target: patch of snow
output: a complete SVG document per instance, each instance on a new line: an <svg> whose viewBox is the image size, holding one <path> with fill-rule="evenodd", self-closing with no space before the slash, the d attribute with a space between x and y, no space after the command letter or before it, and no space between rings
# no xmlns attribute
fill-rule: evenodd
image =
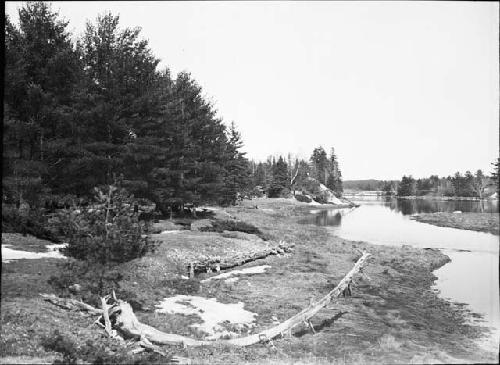
<svg viewBox="0 0 500 365"><path fill-rule="evenodd" d="M275 209L267 208L262 208L259 210L273 212L274 210Z"/></svg>
<svg viewBox="0 0 500 365"><path fill-rule="evenodd" d="M165 230L161 232L159 233L161 234L176 234L181 232L181 230Z"/></svg>
<svg viewBox="0 0 500 365"><path fill-rule="evenodd" d="M255 317L258 314L243 310L244 303L240 302L233 304L226 304L217 302L216 298L205 298L196 296L182 295L178 295L174 297L166 298L157 306L156 312L161 313L191 315L195 315L201 318L201 323L195 323L190 326L199 330L209 335L206 339L217 339L223 337L233 336L237 334L224 329L220 324L227 322L242 329L249 329L255 326Z"/></svg>
<svg viewBox="0 0 500 365"><path fill-rule="evenodd" d="M23 251L11 249L12 245L1 245L2 263L8 263L13 260L26 259L31 259L54 258L62 259L67 258L59 252L59 249L65 247L67 244L54 244L50 245L45 245L49 252L35 252Z"/></svg>
<svg viewBox="0 0 500 365"><path fill-rule="evenodd" d="M235 277L227 279L223 282L230 284L231 283L237 282L239 279L238 277Z"/></svg>
<svg viewBox="0 0 500 365"><path fill-rule="evenodd" d="M255 274L260 274L265 273L266 269L270 268L272 266L268 265L262 265L260 266L256 266L243 269L239 270L235 270L205 279L200 282L204 283L212 280L216 280L229 278L236 275Z"/></svg>
<svg viewBox="0 0 500 365"><path fill-rule="evenodd" d="M454 214L460 214L463 212L459 210L456 211L453 211Z"/></svg>
<svg viewBox="0 0 500 365"><path fill-rule="evenodd" d="M212 211L218 211L219 209L219 208L208 206L199 206L201 207L197 207L196 210L201 212L201 211L205 210Z"/></svg>

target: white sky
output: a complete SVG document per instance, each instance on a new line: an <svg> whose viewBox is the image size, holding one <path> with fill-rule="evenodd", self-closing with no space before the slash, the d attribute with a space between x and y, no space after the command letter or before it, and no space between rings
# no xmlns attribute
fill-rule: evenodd
<svg viewBox="0 0 500 365"><path fill-rule="evenodd" d="M499 150L499 4L495 2L302 2L221 2L56 2L52 7L70 22L69 29L78 35L82 32L87 19L93 20L106 9L121 15L121 26L140 26L154 53L175 74L183 69L191 72L227 123L234 120L242 134L248 157L263 160L269 155L289 152L308 158L314 147L321 145L328 151L333 145L339 157L344 179L396 179L407 173L419 177L433 174L446 175L480 168L489 173ZM18 2L6 2L6 11L17 22Z"/></svg>

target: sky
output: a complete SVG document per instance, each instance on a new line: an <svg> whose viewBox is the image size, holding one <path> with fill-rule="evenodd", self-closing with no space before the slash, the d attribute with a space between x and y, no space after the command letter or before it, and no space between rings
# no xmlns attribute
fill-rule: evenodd
<svg viewBox="0 0 500 365"><path fill-rule="evenodd" d="M68 29L77 36L83 33L85 23L105 11L119 14L121 27L140 27L154 54L161 59L160 68L169 67L173 75L188 70L202 87L207 98L212 101L226 124L234 121L242 135L245 151L249 159L264 160L268 155L288 154L308 159L314 147L323 146L328 152L334 146L344 179L399 179L403 174L421 177L437 174L441 176L480 169L490 173L492 163L499 155L499 2L379 2L375 1L265 2L100 2L56 2L51 6L70 22ZM23 3L6 1L6 12L17 23L17 8Z"/></svg>

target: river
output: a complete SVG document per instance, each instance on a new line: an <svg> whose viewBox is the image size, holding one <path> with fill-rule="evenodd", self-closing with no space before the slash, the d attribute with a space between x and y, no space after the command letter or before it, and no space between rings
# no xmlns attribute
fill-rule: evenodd
<svg viewBox="0 0 500 365"><path fill-rule="evenodd" d="M499 277L499 237L492 234L445 227L439 227L411 220L410 215L418 213L428 213L441 211L452 212L458 210L465 212L498 212L498 202L400 200L377 197L369 197L362 200L354 200L361 206L350 209L311 209L311 215L304 221L327 227L337 236L350 240L397 246L406 245L423 248L437 248L450 257L451 262L435 271L437 278L434 288L438 291L440 296L453 302L466 303L472 311L481 315L480 324L492 328L491 336L482 341L481 345L489 350L498 349L500 329Z"/></svg>

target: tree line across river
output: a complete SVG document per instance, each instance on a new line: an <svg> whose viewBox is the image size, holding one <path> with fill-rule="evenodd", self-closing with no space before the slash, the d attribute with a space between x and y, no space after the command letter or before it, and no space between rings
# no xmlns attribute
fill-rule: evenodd
<svg viewBox="0 0 500 365"><path fill-rule="evenodd" d="M382 191L387 195L406 196L424 196L467 197L484 198L498 191L499 183L498 173L499 163L499 159L496 162L492 163L493 169L490 176L485 175L482 170L478 170L473 175L469 170L463 174L456 172L453 176L443 177L432 175L429 177L416 179L412 176L403 176L401 180L374 180L344 181L344 188L351 190Z"/></svg>
<svg viewBox="0 0 500 365"><path fill-rule="evenodd" d="M119 17L109 13L98 16L94 22L88 22L82 36L75 38L68 30L68 23L45 2L29 2L19 9L19 21L16 25L5 15L5 46L3 187L2 204L18 208L24 204L32 210L82 204L90 200L96 187L108 186L120 180L120 186L147 204L151 202L164 214L187 203L195 205L210 203L223 205L234 204L239 197L265 194L271 197L288 196L310 175L339 194L342 190L341 172L333 148L329 157L322 147L314 149L310 161L279 157L260 162L249 161L241 150L242 138L233 122L228 127L218 115L215 108L203 95L201 86L185 71L173 77L168 68L158 70L159 59L155 57L146 40L140 38L140 28L119 28Z"/></svg>

